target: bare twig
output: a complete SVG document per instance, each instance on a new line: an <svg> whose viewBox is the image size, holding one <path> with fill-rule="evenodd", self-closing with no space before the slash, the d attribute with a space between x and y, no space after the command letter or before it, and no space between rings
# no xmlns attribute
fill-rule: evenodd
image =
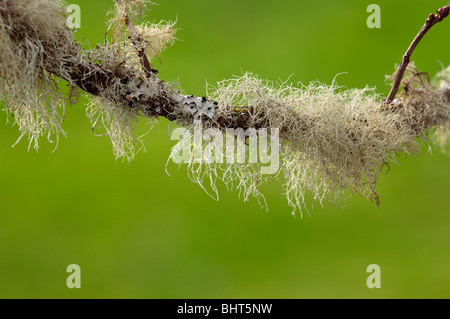
<svg viewBox="0 0 450 319"><path fill-rule="evenodd" d="M402 79L408 65L410 61L410 57L418 44L428 31L436 24L444 19L449 15L450 11L450 6L446 6L437 10L437 15L431 14L429 15L424 25L420 31L414 39L403 57L401 64L399 68L394 82L390 92L386 100L388 103L392 103L397 93Z"/></svg>

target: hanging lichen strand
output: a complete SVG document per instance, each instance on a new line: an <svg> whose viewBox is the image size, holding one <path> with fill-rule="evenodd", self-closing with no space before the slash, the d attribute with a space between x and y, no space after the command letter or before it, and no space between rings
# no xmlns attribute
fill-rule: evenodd
<svg viewBox="0 0 450 319"><path fill-rule="evenodd" d="M50 142L58 142L60 134L65 134L61 126L65 104L72 102L75 90L87 92L91 100L86 110L96 132L104 131L110 137L116 157L130 160L142 146L141 138L134 135L138 116L153 120L164 117L191 132L200 124L203 130L214 129L224 132L228 130L266 129L269 135L276 130L279 137L281 164L275 175L283 173L285 180L285 193L289 203L295 210L304 208L304 195L307 190L319 201L326 199L338 204L350 194L358 193L378 203L378 196L375 191L377 179L384 165L394 162L396 153L403 152L409 154L418 152L417 137L423 137L432 128L437 140L444 145L449 139L450 99L450 67L443 71L430 83L409 63L409 57L419 41L430 28L448 15L449 7L441 8L437 15L431 15L408 51L398 72L393 77L393 89L387 99L383 99L372 88L344 89L334 83L327 85L317 82L297 87L287 84L277 85L249 73L237 78L220 82L203 97L182 94L173 86L159 79L151 62L175 41L174 23L134 24L150 2L117 0L109 25L109 33L115 37L97 45L95 49L85 50L75 41L72 31L65 26L66 18L62 3L57 0L0 0L0 94L3 98L3 107L21 133L20 138L27 136L30 144L37 149L39 138L45 135ZM245 200L254 195L265 206L264 196L259 192L259 186L272 176L262 174L261 163L243 163L236 161L225 163L205 163L192 156L187 161L188 173L191 179L206 189L211 189L217 198L216 182L222 181L231 188L239 190ZM63 94L58 85L62 78L74 88L70 94ZM186 143L179 143L170 156L175 156ZM250 152L248 143L244 143L246 153ZM406 89L397 95L399 86Z"/></svg>

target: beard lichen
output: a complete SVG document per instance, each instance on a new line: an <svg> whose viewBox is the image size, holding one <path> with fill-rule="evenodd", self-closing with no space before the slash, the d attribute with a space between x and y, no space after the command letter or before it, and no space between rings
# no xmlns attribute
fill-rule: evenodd
<svg viewBox="0 0 450 319"><path fill-rule="evenodd" d="M378 196L375 191L377 179L384 165L395 161L395 154L399 152L417 153L418 146L406 119L400 114L386 110L385 105L372 88L344 90L335 84L327 85L317 82L297 87L285 84L277 85L263 80L252 74L248 73L240 77L220 82L208 97L218 102L217 118L223 118L235 112L237 108L251 106L251 112L246 113L248 127L262 127L279 130L281 166L280 171L284 175L285 183L284 187L289 204L295 209L303 208L305 192L309 191L321 203L325 198L340 205L349 193L358 193L378 203ZM209 182L219 180L239 186L243 194L252 194L261 199L258 187L266 179L257 167L247 165L207 165L195 164L193 157L189 163L191 179L197 182L204 180ZM228 174L231 169L239 170L232 174Z"/></svg>
<svg viewBox="0 0 450 319"><path fill-rule="evenodd" d="M60 134L65 134L61 126L64 112L65 98L58 85L59 79L46 70L58 68L67 60L77 60L79 53L74 45L72 32L65 27L65 12L60 1L36 0L23 0L19 1L4 0L0 2L0 95L3 99L3 108L10 116L14 124L18 126L21 134L17 142L27 135L30 148L33 144L37 150L40 137L45 136L51 142L58 142ZM49 51L53 52L51 58L46 55Z"/></svg>
<svg viewBox="0 0 450 319"><path fill-rule="evenodd" d="M284 190L289 204L295 210L304 210L305 194L309 191L320 204L326 199L340 206L350 194L358 193L378 203L376 184L383 167L394 162L397 153L418 154L419 138L423 138L430 130L434 130L437 142L448 145L450 134L450 67L440 73L430 82L410 64L401 84L404 89L391 104L383 100L373 88L344 89L334 82L330 85L315 82L297 87L287 83L275 84L248 73L242 76L220 82L202 98L181 94L171 85L160 80L148 64L160 55L165 48L172 45L175 39L174 22L131 25L150 2L117 0L109 25L114 37L93 49L84 50L76 42L71 31L65 25L65 11L60 0L0 0L0 93L5 111L10 114L21 132L20 139L26 135L37 150L39 138L46 136L50 142L58 142L60 134L65 134L61 124L64 114L64 106L70 98L59 87L59 78L91 94L87 112L96 134L102 132L110 137L116 157L131 160L143 146L142 137L136 137L136 126L139 117L149 118L152 122L162 115L193 134L198 120L203 130L214 129L225 132L229 129L265 129L272 138L277 131L280 166L271 174L264 174L261 163L240 162L232 153L230 162L203 162L192 156L186 160L189 179L201 185L213 198L218 198L217 182L221 181L231 189L237 189L245 201L253 196L264 206L267 206L259 187L266 181L280 174L284 176ZM175 158L184 146L195 147L192 140L174 147L169 158ZM251 156L248 141L252 138L248 135L242 138L245 156ZM210 141L201 142L207 147Z"/></svg>

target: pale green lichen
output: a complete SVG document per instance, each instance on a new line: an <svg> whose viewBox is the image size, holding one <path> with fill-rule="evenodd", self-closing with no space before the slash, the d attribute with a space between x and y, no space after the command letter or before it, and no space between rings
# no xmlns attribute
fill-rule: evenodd
<svg viewBox="0 0 450 319"><path fill-rule="evenodd" d="M28 136L31 145L37 148L39 138L45 136L53 143L64 132L61 125L64 114L64 103L71 97L62 93L54 73L75 85L71 72L64 65L94 66L94 70L81 67L78 76L87 78L97 71L108 75L86 109L95 133L109 135L116 157L131 160L143 146L143 137L136 137L136 125L140 116L156 118L162 110L163 101L171 101L172 114L163 114L192 133L195 119L207 118L201 125L204 130L218 128L225 130L222 123L232 123L233 128L240 126L235 117L242 118L246 128L265 128L273 135L276 129L279 134L280 167L270 175L262 173L262 163L239 162L233 154L234 162L207 163L192 157L187 160L188 178L201 185L213 198L218 198L218 182L222 182L231 189L237 189L244 200L255 197L266 207L260 187L264 182L280 174L284 175L284 192L294 211L304 209L305 195L309 191L320 204L326 199L339 205L351 194L358 193L377 202L376 184L383 167L394 162L396 153L416 154L418 150L417 138L422 138L431 130L436 130L436 140L443 145L448 143L450 134L450 67L441 72L434 81L429 82L410 64L402 83L403 90L392 104L385 103L373 88L345 89L334 83L327 85L317 82L297 87L286 83L277 84L263 80L251 73L218 83L216 87L208 90L209 101L182 95L143 66L143 50L149 60L158 58L163 50L175 41L174 23L158 23L133 26L126 22L136 19L150 2L118 0L110 22L113 38L93 49L84 51L76 44L71 31L65 27L65 13L62 2L55 0L0 0L0 94L3 100L3 107L21 131L21 137ZM171 159L181 150L183 144L178 144L171 152ZM154 101L159 96L158 106L145 105L145 101ZM249 157L250 147L245 143L245 154ZM203 147L209 145L207 140L202 142ZM186 144L193 148L192 140Z"/></svg>
<svg viewBox="0 0 450 319"><path fill-rule="evenodd" d="M4 0L0 2L0 95L3 100L3 109L10 115L9 119L19 128L21 134L17 142L26 136L29 140L29 147L34 146L37 150L40 137L45 136L51 142L58 142L60 134L65 134L61 126L64 112L65 97L58 86L58 79L46 71L47 66L58 60L63 63L68 54L77 56L73 49L73 37L71 31L66 28L63 8L61 1L37 0L8 1ZM55 59L49 60L44 59L45 53L48 47L52 48Z"/></svg>
<svg viewBox="0 0 450 319"><path fill-rule="evenodd" d="M316 200L322 202L325 198L339 204L352 192L359 193L377 202L378 198L375 188L378 177L384 165L395 161L396 152L417 153L418 147L410 128L401 115L386 111L377 94L371 88L343 90L334 84L330 86L316 82L297 88L287 84L275 85L249 73L241 77L221 82L208 96L219 103L218 117L227 117L240 107L252 106L252 112L247 123L248 127L256 127L263 122L266 128L279 128L282 168L285 179L285 192L289 203L294 209L302 209L306 190L311 192ZM210 184L221 180L241 190L245 199L251 195L261 197L258 187L267 178L260 173L259 166L244 164L234 164L208 165L195 163L193 158L189 165L191 179L200 184L204 181Z"/></svg>

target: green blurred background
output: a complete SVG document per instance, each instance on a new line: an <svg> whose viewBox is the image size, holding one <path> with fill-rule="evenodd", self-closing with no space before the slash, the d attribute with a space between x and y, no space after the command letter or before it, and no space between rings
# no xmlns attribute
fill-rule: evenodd
<svg viewBox="0 0 450 319"><path fill-rule="evenodd" d="M92 135L85 113L85 100L68 108L64 127L68 134L53 154L53 146L43 140L39 152L27 151L27 141L11 148L19 134L16 126L0 125L0 298L373 298L450 298L450 158L424 144L421 157L399 157L400 165L393 165L389 173L381 177L378 188L381 199L381 208L357 196L350 198L343 210L328 204L323 208L316 203L303 218L293 217L282 193L281 181L275 181L264 187L270 211L263 211L256 201L242 202L235 192L228 192L222 187L219 202L212 200L196 185L190 182L184 170L170 164L171 178L164 172L171 145L167 132L168 121L162 120L148 136L148 152L139 153L131 164L114 160L109 139ZM231 0L223 1L193 0L161 0L147 16L149 20L178 20L178 42L164 53L159 68L162 80L178 80L186 93L204 95L206 81L211 84L249 70L271 80L288 79L306 83L318 79L329 84L338 73L348 72L338 78L339 84L351 87L376 86L381 94L387 94L389 88L384 81L384 74L390 74L429 13L448 3L444 1L377 1L381 8L381 29L369 29L366 25L368 1ZM449 20L431 30L412 57L419 69L434 74L450 62ZM106 10L113 8L110 0L71 0L82 8L82 25L76 37L88 39L92 46L104 38ZM81 266L81 289L68 289L66 267L73 263ZM368 289L366 267L374 263L381 266L381 289ZM5 124L7 118L2 111L0 121ZM139 129L146 130L144 121Z"/></svg>

